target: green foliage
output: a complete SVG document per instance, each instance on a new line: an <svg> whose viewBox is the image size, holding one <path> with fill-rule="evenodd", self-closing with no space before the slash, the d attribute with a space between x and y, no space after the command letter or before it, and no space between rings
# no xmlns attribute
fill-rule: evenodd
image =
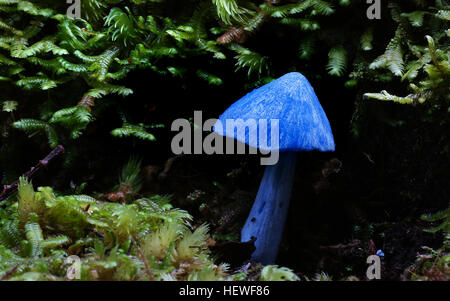
<svg viewBox="0 0 450 301"><path fill-rule="evenodd" d="M432 214L426 214L422 215L421 219L428 222L440 222L440 224L436 226L429 228L425 229L424 231L431 233L435 233L442 232L444 236L444 249L448 250L450 247L450 207L446 209Z"/></svg>
<svg viewBox="0 0 450 301"><path fill-rule="evenodd" d="M222 79L212 74L202 70L197 70L197 76L210 84L215 85L222 85L223 83Z"/></svg>
<svg viewBox="0 0 450 301"><path fill-rule="evenodd" d="M327 273L323 272L319 273L317 273L313 278L312 280L315 281L331 281L333 280L332 277L330 277Z"/></svg>
<svg viewBox="0 0 450 301"><path fill-rule="evenodd" d="M83 0L82 18L73 20L62 14L67 7L63 3L56 5L47 1L5 1L1 8L10 15L0 14L2 29L0 37L0 75L8 89L11 101L16 101L17 89L30 90L38 96L39 101L31 102L27 97L19 100L24 103L16 128L28 131L44 130L52 147L56 142L79 138L94 121L106 118L101 111L88 105L86 113L79 108L81 95L92 97L95 103L122 106L115 96L130 96L134 91L120 83L135 69L145 69L158 75L182 78L194 75L212 85L217 86L225 84L222 74L213 68L222 61L233 61L238 72L243 71L256 82L263 77L272 77L272 63L276 58L266 53L264 47L246 45L247 38L258 39L258 31L266 24L279 23L279 36L292 29L300 34L292 37L292 43L299 46L298 57L292 59L289 68L301 71L305 67L322 60L318 56L328 56L328 63L320 68L331 75L341 77L349 76L346 87L355 87L372 79L390 81L383 69L389 70L393 75L411 83L414 93L403 98L373 93L365 96L408 103L420 102L447 94L448 76L448 51L445 47L446 34L442 32L442 23L447 20L448 8L439 1L429 9L419 3L416 10L407 9L395 1L389 5L390 14L397 25L397 30L387 46L379 45L380 29L371 25L366 27L349 22L338 32L335 21L359 8L354 2L313 0L274 3L253 1L217 0L191 1L174 11L167 1L115 1ZM111 134L118 137L134 136L143 140L154 141L156 137L146 131L140 120L125 121L121 128L110 129ZM422 45L417 38L417 29L429 31L427 36L429 47ZM191 60L202 61L208 68L192 68ZM56 98L66 90L77 91L56 102ZM30 120L42 121L29 129ZM361 72L361 66L372 68ZM381 47L385 50L374 58ZM325 54L321 48L330 50ZM357 35L359 42L352 38Z"/></svg>
<svg viewBox="0 0 450 301"><path fill-rule="evenodd" d="M147 132L143 124L137 125L135 125L127 123L123 124L121 128L114 129L111 133L113 136L120 137L126 137L133 136L143 140L144 140L152 141L155 140L155 136Z"/></svg>
<svg viewBox="0 0 450 301"><path fill-rule="evenodd" d="M261 272L260 280L263 281L299 281L300 279L293 271L288 268L284 267L279 267L275 265L268 265L263 268Z"/></svg>
<svg viewBox="0 0 450 301"><path fill-rule="evenodd" d="M68 271L74 268L78 269L82 280L233 280L235 275L229 275L227 264L215 265L208 248L208 227L205 223L192 230L189 221L193 219L187 212L171 207L169 197L157 195L132 201L129 205L100 201L87 195L76 195L56 196L51 187L39 187L37 192L26 179L20 179L18 203L10 204L7 209L11 214L0 219L0 275L5 275L17 265L21 266L7 275L7 280L56 280L71 279ZM138 176L135 170L140 164L139 160L131 159L124 167L121 177L121 183L135 181ZM277 272L292 278L292 272L284 268L278 268ZM79 262L69 261L69 254L78 256Z"/></svg>
<svg viewBox="0 0 450 301"><path fill-rule="evenodd" d="M268 58L237 44L233 44L230 48L238 54L234 57L238 60L236 64L237 69L248 68L248 76L253 72L258 72L256 73L261 74L268 69Z"/></svg>
<svg viewBox="0 0 450 301"><path fill-rule="evenodd" d="M329 15L335 12L334 11L332 4L327 1L305 0L307 1L299 1L296 3L282 5L273 7L265 6L265 9L269 11L272 17L280 18L284 18L290 15L294 15L305 12L305 11L309 11L313 14L324 15Z"/></svg>
<svg viewBox="0 0 450 301"><path fill-rule="evenodd" d="M386 68L390 70L394 75L398 76L402 76L404 67L403 55L400 43L400 39L402 34L402 27L399 26L395 36L390 42L386 49L385 53L380 56L371 63L370 66L371 69Z"/></svg>
<svg viewBox="0 0 450 301"><path fill-rule="evenodd" d="M338 47L331 49L328 56L329 56L329 61L327 67L329 74L339 76L343 75L344 72L346 68L347 62L347 55L346 51L342 46L338 46Z"/></svg>
<svg viewBox="0 0 450 301"><path fill-rule="evenodd" d="M236 0L213 0L214 5L215 5L217 10L217 14L222 21L227 24L232 24L232 20L239 22L244 22L248 18L248 14L252 11L240 6Z"/></svg>
<svg viewBox="0 0 450 301"><path fill-rule="evenodd" d="M421 219L427 222L437 224L439 225L424 229L425 232L434 233L432 234L441 233L443 236L443 243L442 247L436 250L425 246L422 247L423 253L418 254L416 261L413 265L406 269L405 278L413 280L432 281L446 281L450 280L450 252L450 207L432 214L426 214L422 215Z"/></svg>
<svg viewBox="0 0 450 301"><path fill-rule="evenodd" d="M18 192L18 217L19 221L23 224L27 223L31 214L36 215L36 219L37 218L42 215L45 207L44 200L37 196L36 196L31 182L28 182L26 178L21 177L19 181Z"/></svg>
<svg viewBox="0 0 450 301"><path fill-rule="evenodd" d="M372 46L373 40L373 29L374 28L370 27L361 35L360 41L362 50L367 51L369 51L373 49L373 44Z"/></svg>
<svg viewBox="0 0 450 301"><path fill-rule="evenodd" d="M119 40L121 41L126 48L128 43L132 43L138 39L141 33L139 29L135 25L136 22L128 7L126 9L126 13L119 8L115 7L110 10L110 14L106 17L105 24L108 28L108 34L111 35L112 42Z"/></svg>
<svg viewBox="0 0 450 301"><path fill-rule="evenodd" d="M67 252L60 248L67 246L72 252L76 250L82 261L83 279L103 278L122 279L134 279L145 278L144 263L134 255L136 248L134 248L131 255L125 255L127 243L133 238L138 245L150 236L146 232L156 230L164 225L180 227L185 232L176 232L174 236L163 236L169 245L176 240L180 241L179 260L188 261L198 254L196 249L189 248L194 245L205 245L207 229L204 225L192 233L187 230L188 225L183 219L191 219L189 215L180 210L171 208L167 203L162 207L148 199L138 201L129 205L106 203L84 196L55 196L51 188L41 186L36 193L31 184L21 178L17 206L11 205L9 210L15 213L0 228L1 253L0 262L0 274L2 274L18 262L23 266L9 277L16 277L30 273L41 273L37 265L44 265L51 275L58 279L64 278L66 272L65 259ZM163 268L158 264L154 269L157 274L168 271L169 265ZM102 240L92 239L90 233L101 233ZM97 275L89 273L99 266L101 272ZM202 256L201 260L210 265L210 259ZM51 269L50 264L59 264L58 269ZM153 253L149 253L147 260L151 260ZM24 221L23 228L17 226ZM51 250L62 250L57 254ZM84 209L89 203L89 211ZM194 266L193 271L200 267ZM157 268L163 269L157 272Z"/></svg>
<svg viewBox="0 0 450 301"><path fill-rule="evenodd" d="M378 93L366 93L365 97L386 101L391 101L403 104L423 104L430 101L431 113L447 110L450 97L448 90L450 82L450 65L448 36L441 22L443 12L448 12L448 7L440 6L444 10L438 10L431 8L427 11L415 11L408 13L399 13L399 6L392 5L392 12L394 20L399 23L398 27L385 52L370 64L371 69L386 68L396 76L400 76L402 81L408 81L412 93L404 97L392 95L385 91ZM423 28L427 24L425 20L429 21L428 33L422 41L415 39L413 27Z"/></svg>
<svg viewBox="0 0 450 301"><path fill-rule="evenodd" d="M127 200L136 196L136 194L141 190L143 180L141 172L141 166L142 160L134 157L131 157L127 163L123 167L120 174L119 179L119 187L117 187L118 191L123 195L123 199Z"/></svg>

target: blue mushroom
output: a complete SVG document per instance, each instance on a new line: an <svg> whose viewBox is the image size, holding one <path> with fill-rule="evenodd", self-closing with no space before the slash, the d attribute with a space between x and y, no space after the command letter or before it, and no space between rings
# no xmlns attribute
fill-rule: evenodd
<svg viewBox="0 0 450 301"><path fill-rule="evenodd" d="M255 244L256 249L252 256L253 260L266 264L273 263L276 259L288 210L294 175L297 151L334 151L335 147L334 139L329 122L310 83L301 73L291 72L249 93L233 104L218 118L223 126L219 127L215 124L214 131L218 134L235 139L252 147L266 151L279 152L278 162L273 165L267 165L255 201L241 233L241 241L244 242L256 238ZM239 129L235 128L231 129L227 128L226 123L230 120L241 120L243 126L247 120L258 120L257 127L244 127L245 134L238 135ZM278 121L278 143L268 143L273 123ZM262 134L258 135L261 125L260 120L267 120L267 141L261 143L264 138Z"/></svg>

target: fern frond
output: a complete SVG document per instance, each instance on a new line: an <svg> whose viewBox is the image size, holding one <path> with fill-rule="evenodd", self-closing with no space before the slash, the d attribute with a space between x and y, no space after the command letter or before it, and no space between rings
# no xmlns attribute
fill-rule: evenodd
<svg viewBox="0 0 450 301"><path fill-rule="evenodd" d="M135 26L135 22L133 16L128 8L126 8L127 13L121 10L120 8L115 7L110 10L109 15L105 19L105 25L109 26L109 30L111 34L112 41L120 40L126 48L130 43L133 44L137 40L142 33L140 29Z"/></svg>
<svg viewBox="0 0 450 301"><path fill-rule="evenodd" d="M260 54L252 51L244 47L237 44L231 44L230 49L234 50L237 54L234 59L238 59L236 63L237 69L248 68L248 75L252 74L253 72L257 72L258 74L262 74L262 72L268 70L268 57L260 55Z"/></svg>
<svg viewBox="0 0 450 301"><path fill-rule="evenodd" d="M216 10L219 17L224 23L229 25L232 24L232 20L236 21L240 23L244 23L248 19L248 15L252 13L252 11L243 7L239 6L236 0L212 0L214 5L216 6Z"/></svg>
<svg viewBox="0 0 450 301"><path fill-rule="evenodd" d="M56 59L61 65L66 70L78 73L83 73L88 71L88 67L84 66L86 65L72 63L68 61L61 57L56 58Z"/></svg>
<svg viewBox="0 0 450 301"><path fill-rule="evenodd" d="M32 56L34 57L29 57L28 56L27 61L31 63L42 67L43 68L53 72L54 74L58 75L66 73L67 71L60 63L58 59L55 59L47 60L36 57Z"/></svg>
<svg viewBox="0 0 450 301"><path fill-rule="evenodd" d="M430 63L432 59L431 55L428 53L426 53L422 56L418 59L418 60L410 62L406 67L405 69L407 70L402 77L402 80L406 79L411 80L412 80L418 76L419 70L423 68L426 64Z"/></svg>
<svg viewBox="0 0 450 301"><path fill-rule="evenodd" d="M45 204L43 200L35 197L35 192L32 183L25 178L21 177L19 180L18 193L18 206L19 220L23 223L27 222L31 214L35 214L38 216L42 215L45 209Z"/></svg>
<svg viewBox="0 0 450 301"><path fill-rule="evenodd" d="M135 207L131 205L129 206L123 205L121 203L112 215L114 219L116 233L119 239L123 241L124 240L129 239L130 236L136 236L137 232L139 228L139 224L140 222L138 214Z"/></svg>
<svg viewBox="0 0 450 301"><path fill-rule="evenodd" d="M24 49L26 48L28 44L28 40L24 38L11 38L13 39L8 39L10 44L7 48L9 51L10 49L11 56L15 58L20 58Z"/></svg>
<svg viewBox="0 0 450 301"><path fill-rule="evenodd" d="M36 76L32 77L26 77L20 80L16 81L16 85L23 88L27 90L39 89L40 90L48 90L57 87L58 83L58 81L47 78L49 77L43 76Z"/></svg>
<svg viewBox="0 0 450 301"><path fill-rule="evenodd" d="M78 19L76 20L65 17L59 22L58 27L59 31L58 32L58 37L62 40L61 45L68 46L74 50L85 50L87 47L87 43L86 45L88 35L85 30L84 32L80 27L76 25L76 22L83 22L83 20Z"/></svg>
<svg viewBox="0 0 450 301"><path fill-rule="evenodd" d="M40 53L44 53L51 52L55 55L59 56L68 54L68 50L61 48L56 45L50 40L44 40L36 43L31 46L28 47L19 52L14 52L14 57L23 58L34 56Z"/></svg>
<svg viewBox="0 0 450 301"><path fill-rule="evenodd" d="M110 66L113 62L115 57L119 54L119 49L114 47L115 48L109 49L108 49L103 53L97 57L96 58L95 62L91 65L90 70L94 70L93 75L98 82L103 82L106 78L107 73Z"/></svg>
<svg viewBox="0 0 450 301"><path fill-rule="evenodd" d="M64 123L69 125L75 123L88 123L92 120L92 116L90 112L84 107L80 106L73 106L75 107L70 107L59 110L54 113L49 121L51 123Z"/></svg>
<svg viewBox="0 0 450 301"><path fill-rule="evenodd" d="M47 202L47 210L45 213L45 220L52 228L69 236L69 237L77 239L83 236L85 232L85 228L91 225L97 225L95 219L89 217L87 213L83 209L74 197L63 196L65 197L58 197L51 202Z"/></svg>
<svg viewBox="0 0 450 301"><path fill-rule="evenodd" d="M107 8L107 4L100 0L82 0L81 6L83 7L82 11L82 15L84 16L86 20L91 20L95 22L103 18L103 17L105 13L105 9Z"/></svg>
<svg viewBox="0 0 450 301"><path fill-rule="evenodd" d="M368 29L362 34L360 39L361 49L365 51L369 51L373 49L373 44L372 46L373 38L373 28L371 27Z"/></svg>
<svg viewBox="0 0 450 301"><path fill-rule="evenodd" d="M61 124L70 130L70 136L73 140L81 136L82 132L86 127L93 119L91 112L87 108L83 106L76 106L72 107L65 108L55 112L50 119L48 123L59 123Z"/></svg>
<svg viewBox="0 0 450 301"><path fill-rule="evenodd" d="M52 126L48 125L44 128L50 147L55 148L59 143L59 139L56 131Z"/></svg>
<svg viewBox="0 0 450 301"><path fill-rule="evenodd" d="M0 29L11 32L14 35L19 35L19 36L23 34L22 31L21 31L6 23L1 20L0 21Z"/></svg>
<svg viewBox="0 0 450 301"><path fill-rule="evenodd" d="M401 76L403 75L403 70L404 66L403 55L400 47L398 47L387 49L385 53L377 58L368 66L372 69L383 68L388 68L394 75Z"/></svg>
<svg viewBox="0 0 450 301"><path fill-rule="evenodd" d="M255 31L262 26L263 23L268 19L268 15L266 11L262 9L259 9L253 17L249 19L249 20L245 26L244 29L245 30L248 32L253 32Z"/></svg>
<svg viewBox="0 0 450 301"><path fill-rule="evenodd" d="M176 241L179 235L182 233L183 229L178 223L171 223L167 222L160 226L157 231L147 236L143 239L143 243L141 247L143 251L146 256L150 256L152 255L158 258L164 258L172 242Z"/></svg>
<svg viewBox="0 0 450 301"><path fill-rule="evenodd" d="M22 1L18 1L17 9L32 15L40 16L49 17L53 16L55 13L52 9L46 8L41 8L31 2L20 0Z"/></svg>
<svg viewBox="0 0 450 301"><path fill-rule="evenodd" d="M131 70L132 69L125 67L121 67L119 71L112 73L107 73L106 76L107 79L118 80L125 78Z"/></svg>
<svg viewBox="0 0 450 301"><path fill-rule="evenodd" d="M141 189L142 185L142 180L143 182L141 171L142 159L134 158L136 157L131 157L128 161L123 167L120 174L119 179L120 186L125 185L131 187L132 191L136 193Z"/></svg>
<svg viewBox="0 0 450 301"><path fill-rule="evenodd" d="M277 6L267 6L267 5L263 7L272 17L277 18L284 18L290 15L292 15L300 13L306 10L312 6L312 1L306 0L308 1L303 1L296 3L289 4Z"/></svg>
<svg viewBox="0 0 450 301"><path fill-rule="evenodd" d="M43 131L46 133L50 147L56 147L58 144L58 136L54 128L46 122L34 119L21 119L21 120L14 122L13 125L14 128L20 129L28 133L38 131Z"/></svg>
<svg viewBox="0 0 450 301"><path fill-rule="evenodd" d="M4 245L10 248L16 248L20 246L20 243L22 239L22 236L17 220L8 220L0 229L0 244Z"/></svg>
<svg viewBox="0 0 450 301"><path fill-rule="evenodd" d="M90 90L85 95L90 96L99 99L103 96L111 94L115 94L123 96L127 96L133 93L133 90L130 89L123 86L114 85L106 84L102 84L100 85L96 85L96 87Z"/></svg>
<svg viewBox="0 0 450 301"><path fill-rule="evenodd" d="M28 221L25 225L25 234L27 239L30 243L31 247L31 252L30 256L33 257L38 257L42 255L43 250L42 245L43 240L44 242L44 238L43 233L38 221L39 221L39 217L35 213L31 213L28 217Z"/></svg>
<svg viewBox="0 0 450 301"><path fill-rule="evenodd" d="M48 238L41 242L41 246L43 250L49 249L53 249L69 243L70 241L70 239L66 236L58 236L56 237Z"/></svg>
<svg viewBox="0 0 450 301"><path fill-rule="evenodd" d="M16 4L20 1L18 0L0 0L0 5L7 5Z"/></svg>
<svg viewBox="0 0 450 301"><path fill-rule="evenodd" d="M121 128L114 129L111 133L113 136L120 137L126 137L133 136L143 140L153 141L157 139L153 135L149 133L148 133L142 125L135 125L126 123L124 124L123 124Z"/></svg>
<svg viewBox="0 0 450 301"><path fill-rule="evenodd" d="M430 228L424 229L425 232L432 233L436 233L442 231L444 235L444 248L447 248L450 244L450 206L449 208L437 212L432 214L425 214L421 216L421 219L428 222L440 222L440 224L436 226Z"/></svg>
<svg viewBox="0 0 450 301"><path fill-rule="evenodd" d="M178 243L176 247L176 254L177 260L186 261L194 259L196 255L207 250L207 241L209 228L207 224L202 224L192 232L190 231L186 231L183 236L183 237Z"/></svg>
<svg viewBox="0 0 450 301"><path fill-rule="evenodd" d="M202 70L197 70L196 75L197 73L197 76L212 85L222 85L223 83L222 79L210 73L206 72Z"/></svg>
<svg viewBox="0 0 450 301"><path fill-rule="evenodd" d="M402 13L401 16L404 17L408 18L412 26L417 27L421 27L423 24L423 20L425 15L429 13L425 11L413 11L415 12L406 13Z"/></svg>
<svg viewBox="0 0 450 301"><path fill-rule="evenodd" d="M339 47L332 48L329 53L328 55L329 59L328 61L327 68L328 72L330 75L341 76L343 75L347 66L347 51L341 46L337 46Z"/></svg>
<svg viewBox="0 0 450 301"><path fill-rule="evenodd" d="M280 20L280 23L293 26L296 26L300 28L304 31L316 30L320 29L320 25L317 21L299 18L284 18Z"/></svg>
<svg viewBox="0 0 450 301"><path fill-rule="evenodd" d="M446 209L439 211L435 213L429 214L423 214L421 217L422 220L429 222L434 222L450 218L450 207Z"/></svg>
<svg viewBox="0 0 450 301"><path fill-rule="evenodd" d="M312 55L314 52L315 39L311 37L309 37L301 42L299 48L298 52L300 60L301 59L310 59Z"/></svg>
<svg viewBox="0 0 450 301"><path fill-rule="evenodd" d="M20 129L28 132L33 131L44 129L47 125L47 123L46 122L34 119L22 119L14 123L13 126L18 129Z"/></svg>
<svg viewBox="0 0 450 301"><path fill-rule="evenodd" d="M309 0L311 1L311 5L315 11L317 11L318 14L323 15L329 15L335 12L334 11L332 4L328 3L328 1L318 0Z"/></svg>
<svg viewBox="0 0 450 301"><path fill-rule="evenodd" d="M396 31L394 38L392 38L387 47L385 53L380 56L373 61L368 67L372 69L382 68L386 68L390 70L394 75L398 76L402 76L404 67L403 55L401 47L401 39L403 35L404 30L402 26L399 26Z"/></svg>

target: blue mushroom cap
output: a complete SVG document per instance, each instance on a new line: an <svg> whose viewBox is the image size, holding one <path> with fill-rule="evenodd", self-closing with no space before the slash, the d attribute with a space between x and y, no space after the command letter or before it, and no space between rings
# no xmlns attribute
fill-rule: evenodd
<svg viewBox="0 0 450 301"><path fill-rule="evenodd" d="M303 75L297 72L291 72L249 93L230 106L219 118L222 128L216 123L213 129L217 134L238 140L252 147L262 149L266 151L308 151L312 150L327 151L335 151L335 144L331 128L326 115L311 85ZM275 119L279 121L279 146L271 145L271 126ZM261 120L267 120L267 135L263 135L264 143L259 140L258 134ZM230 118L238 126L232 127L226 125ZM250 126L249 120L256 120L256 126ZM241 134L237 134L239 126L241 126Z"/></svg>

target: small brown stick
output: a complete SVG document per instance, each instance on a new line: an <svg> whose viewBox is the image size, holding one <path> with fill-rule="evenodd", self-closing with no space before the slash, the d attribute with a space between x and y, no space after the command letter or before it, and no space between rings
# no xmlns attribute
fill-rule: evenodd
<svg viewBox="0 0 450 301"><path fill-rule="evenodd" d="M95 98L89 95L85 94L82 98L77 105L77 106L81 106L86 108L89 111L91 111L93 106L95 105Z"/></svg>
<svg viewBox="0 0 450 301"><path fill-rule="evenodd" d="M220 44L228 44L234 42L241 44L245 42L251 33L255 31L261 27L263 23L267 21L270 17L269 13L267 13L264 9L260 8L256 12L255 16L249 21L247 25L244 25L240 27L232 27L228 30L216 40ZM266 4L269 6L275 6L279 4L280 0L266 0Z"/></svg>
<svg viewBox="0 0 450 301"><path fill-rule="evenodd" d="M363 153L366 157L370 163L375 164L375 163L372 159L368 153L364 152Z"/></svg>
<svg viewBox="0 0 450 301"><path fill-rule="evenodd" d="M90 208L91 204L88 204L83 210L84 212L88 212L89 208Z"/></svg>
<svg viewBox="0 0 450 301"><path fill-rule="evenodd" d="M139 256L143 262L145 267L145 271L150 281L154 281L155 279L153 274L151 271L148 261L146 257L138 245L133 238L131 240L137 251L139 255Z"/></svg>
<svg viewBox="0 0 450 301"><path fill-rule="evenodd" d="M356 247L361 245L361 242L357 241L358 242L354 242L347 244L340 244L328 246L320 246L320 249L340 249Z"/></svg>
<svg viewBox="0 0 450 301"><path fill-rule="evenodd" d="M23 173L23 177L29 179L42 167L44 167L48 165L49 161L50 161L59 154L64 153L64 147L61 145L59 145L54 149L43 159L39 161L39 163L30 170L24 174ZM5 200L13 193L17 190L19 184L19 180L16 180L16 181L9 185L4 185L2 193L0 195L0 202L4 201Z"/></svg>
<svg viewBox="0 0 450 301"><path fill-rule="evenodd" d="M19 264L16 264L14 267L7 271L2 275L0 277L0 281L6 280L9 276L13 275L17 270L19 266Z"/></svg>

